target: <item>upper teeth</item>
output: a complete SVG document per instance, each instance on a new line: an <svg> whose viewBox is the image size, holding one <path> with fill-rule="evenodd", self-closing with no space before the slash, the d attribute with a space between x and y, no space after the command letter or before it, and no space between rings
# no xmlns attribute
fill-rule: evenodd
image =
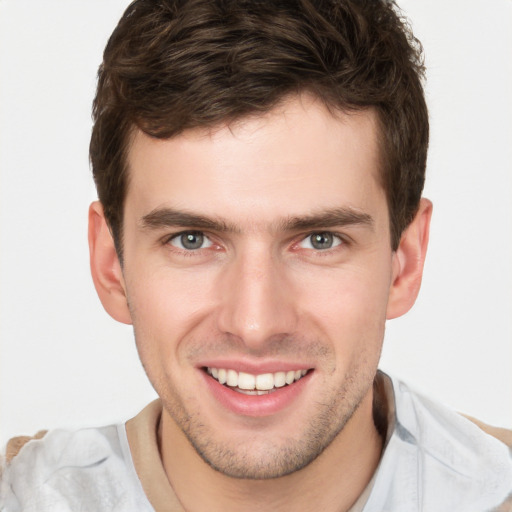
<svg viewBox="0 0 512 512"><path fill-rule="evenodd" d="M222 384L226 384L231 387L237 387L244 390L259 390L263 391L273 389L274 387L279 388L298 380L307 373L307 369L276 372L274 373L267 373L255 375L243 372L238 372L232 369L216 368L208 367L206 371Z"/></svg>

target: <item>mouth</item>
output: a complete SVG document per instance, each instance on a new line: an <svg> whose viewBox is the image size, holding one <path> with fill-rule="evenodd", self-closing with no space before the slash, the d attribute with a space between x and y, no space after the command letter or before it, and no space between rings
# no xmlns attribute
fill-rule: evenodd
<svg viewBox="0 0 512 512"><path fill-rule="evenodd" d="M226 368L205 367L204 371L214 379L224 386L239 393L247 395L265 395L270 394L281 388L291 385L298 381L308 374L309 369L301 369L286 371L280 371L272 373L266 373L255 375Z"/></svg>

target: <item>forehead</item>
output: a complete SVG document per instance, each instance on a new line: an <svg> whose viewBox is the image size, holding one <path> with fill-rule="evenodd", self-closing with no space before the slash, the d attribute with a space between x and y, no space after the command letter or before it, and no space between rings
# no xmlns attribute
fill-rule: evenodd
<svg viewBox="0 0 512 512"><path fill-rule="evenodd" d="M379 184L378 125L375 113L371 110L349 113L332 113L319 101L309 97L299 97L288 100L264 115L250 117L211 129L193 129L167 140L154 139L139 131L135 133L128 154L128 188L125 213L134 208L142 216L152 209L165 206L215 215L225 212L253 222L257 219L262 222L275 220L276 216L302 215L315 209L347 206L361 210L371 209L383 199L383 191Z"/></svg>

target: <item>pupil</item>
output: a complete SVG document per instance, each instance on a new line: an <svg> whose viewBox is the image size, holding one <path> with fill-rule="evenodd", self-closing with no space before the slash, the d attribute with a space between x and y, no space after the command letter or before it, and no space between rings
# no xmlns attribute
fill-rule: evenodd
<svg viewBox="0 0 512 512"><path fill-rule="evenodd" d="M314 248L319 249L328 249L332 247L333 239L332 235L329 233L318 233L311 236L311 242Z"/></svg>
<svg viewBox="0 0 512 512"><path fill-rule="evenodd" d="M203 243L203 235L199 233L188 233L181 236L181 242L184 248L189 249L197 249L201 247Z"/></svg>

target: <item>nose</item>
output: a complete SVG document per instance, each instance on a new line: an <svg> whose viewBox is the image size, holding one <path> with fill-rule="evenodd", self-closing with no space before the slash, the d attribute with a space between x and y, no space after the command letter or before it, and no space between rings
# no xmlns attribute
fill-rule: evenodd
<svg viewBox="0 0 512 512"><path fill-rule="evenodd" d="M221 332L232 335L241 340L248 349L256 352L264 347L270 340L290 335L296 330L297 317L292 286L285 272L285 265L279 262L278 258L274 258L268 249L261 248L257 249L252 248L237 256L223 273L221 288L222 297L218 313L218 326Z"/></svg>

